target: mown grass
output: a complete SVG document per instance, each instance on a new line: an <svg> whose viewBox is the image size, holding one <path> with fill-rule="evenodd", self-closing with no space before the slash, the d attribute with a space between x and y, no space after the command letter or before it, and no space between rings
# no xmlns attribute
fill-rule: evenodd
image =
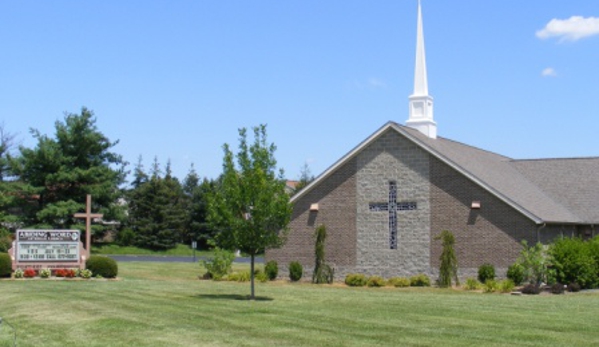
<svg viewBox="0 0 599 347"><path fill-rule="evenodd" d="M516 296L424 288L350 288L339 285L316 285L281 282L256 284L257 301L248 301L249 283L200 281L196 278L202 272L198 264L134 263L120 263L120 280L70 281L36 280L0 281L0 315L18 329L18 346L364 346L599 346L599 295L588 293L540 296ZM10 331L4 324L0 329L0 346L11 346Z"/></svg>
<svg viewBox="0 0 599 347"><path fill-rule="evenodd" d="M121 246L114 244L99 244L92 246L92 254L115 255L138 255L161 256L193 256L194 252L190 245L178 244L175 248L163 251L157 251L131 246ZM195 254L199 257L210 256L214 253L209 250L196 250Z"/></svg>

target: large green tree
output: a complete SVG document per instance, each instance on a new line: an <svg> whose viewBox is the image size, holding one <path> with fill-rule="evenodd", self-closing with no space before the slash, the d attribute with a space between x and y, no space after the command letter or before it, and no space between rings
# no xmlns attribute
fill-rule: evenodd
<svg viewBox="0 0 599 347"><path fill-rule="evenodd" d="M135 178L136 186L128 193L129 217L129 225L134 233L134 241L137 246L155 250L162 250L174 248L181 241L187 215L182 187L178 180L172 176L169 162L166 167L166 172L163 176L156 158L151 172L148 176L143 172L143 168L139 164L135 171Z"/></svg>
<svg viewBox="0 0 599 347"><path fill-rule="evenodd" d="M247 132L245 128L239 130L239 151L235 156L226 143L224 147L223 171L220 182L213 194L209 194L208 221L217 230L216 241L218 246L232 250L237 249L249 255L251 259L251 299L255 299L254 282L254 264L256 255L268 248L280 247L284 242L287 229L292 211L288 196L285 191L285 183L282 169L277 172L276 161L274 155L276 148L274 144L268 144L265 124L254 128L254 142L248 146L247 137Z"/></svg>
<svg viewBox="0 0 599 347"><path fill-rule="evenodd" d="M182 185L186 200L187 219L185 225L185 233L183 238L186 243L193 241L200 241L199 247L204 248L208 247L208 240L213 239L215 234L207 221L208 207L207 197L209 193L213 191L215 186L215 182L205 178L201 181L198 174L192 166Z"/></svg>
<svg viewBox="0 0 599 347"><path fill-rule="evenodd" d="M34 208L30 211L25 211L27 219L25 223L30 226L61 228L69 228L82 222L73 218L74 213L84 211L86 194L93 195L93 211L104 214L104 220L121 221L124 217L124 208L117 202L121 195L120 186L124 181L126 175L124 162L121 156L111 151L118 141L112 142L98 129L93 112L84 107L79 114L66 113L64 120L55 122L55 137L49 137L32 128L31 133L38 140L35 148L20 147L18 157L10 159L10 167L17 180L31 186L37 194L27 198L33 198ZM104 227L96 225L93 233L104 231Z"/></svg>

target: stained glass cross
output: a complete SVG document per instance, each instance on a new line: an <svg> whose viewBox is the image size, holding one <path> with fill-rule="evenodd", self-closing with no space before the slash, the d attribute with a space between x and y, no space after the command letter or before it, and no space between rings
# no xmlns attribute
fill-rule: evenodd
<svg viewBox="0 0 599 347"><path fill-rule="evenodd" d="M416 210L417 206L416 202L397 202L397 183L394 181L389 181L389 195L387 203L370 203L369 206L370 211L388 211L389 225L389 241L390 249L397 249L398 241L398 234L397 211Z"/></svg>

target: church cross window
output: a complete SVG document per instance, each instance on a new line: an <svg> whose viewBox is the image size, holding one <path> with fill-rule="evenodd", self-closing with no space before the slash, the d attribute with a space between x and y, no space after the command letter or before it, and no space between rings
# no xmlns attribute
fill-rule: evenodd
<svg viewBox="0 0 599 347"><path fill-rule="evenodd" d="M389 191L388 202L384 203L370 203L369 206L370 211L378 212L379 211L388 211L389 225L389 241L390 249L397 249L398 241L398 228L397 211L409 211L417 209L417 202L397 202L397 183L394 181L389 181Z"/></svg>

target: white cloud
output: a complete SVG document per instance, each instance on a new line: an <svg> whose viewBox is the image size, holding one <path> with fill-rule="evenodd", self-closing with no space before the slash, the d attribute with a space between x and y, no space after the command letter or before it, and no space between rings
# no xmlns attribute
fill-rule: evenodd
<svg viewBox="0 0 599 347"><path fill-rule="evenodd" d="M557 75L557 73L554 68L548 67L543 70L541 74L544 77L556 77Z"/></svg>
<svg viewBox="0 0 599 347"><path fill-rule="evenodd" d="M536 32L536 36L541 39L546 39L554 37L558 37L560 42L567 41L576 41L583 38L595 35L599 35L599 18L593 17L585 18L581 16L573 16L568 19L562 20L553 18L543 29Z"/></svg>
<svg viewBox="0 0 599 347"><path fill-rule="evenodd" d="M386 83L383 81L379 79L375 78L370 78L368 81L368 85L373 88L384 88L386 87Z"/></svg>

